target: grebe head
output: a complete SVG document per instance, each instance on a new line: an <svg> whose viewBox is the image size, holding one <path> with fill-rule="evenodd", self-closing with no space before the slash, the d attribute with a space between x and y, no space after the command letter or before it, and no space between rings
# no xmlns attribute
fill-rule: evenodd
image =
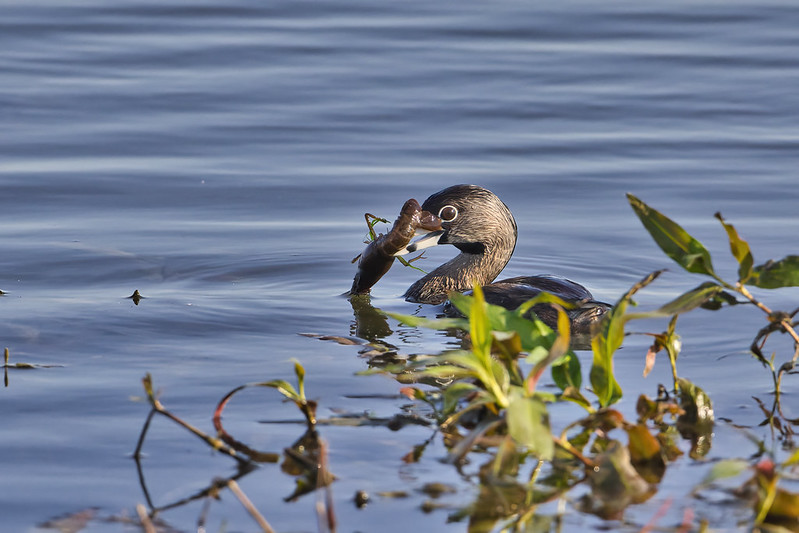
<svg viewBox="0 0 799 533"><path fill-rule="evenodd" d="M412 243L396 255L402 255L440 244L451 244L466 254L490 254L509 259L515 247L517 236L517 228L516 223L509 209L499 198L487 189L473 185L454 185L432 195L423 203L422 209L438 216L442 222L442 231L432 232Z"/></svg>
<svg viewBox="0 0 799 533"><path fill-rule="evenodd" d="M495 195L486 189L472 185L454 185L432 195L423 203L423 209L439 217L442 230L430 233L411 243L397 254L409 253L440 244L450 244L458 248L461 253L415 282L405 293L405 298L410 301L437 304L442 303L450 292L471 289L475 283L485 286L490 283L498 276L510 259L515 247L517 235L516 223L507 206Z"/></svg>

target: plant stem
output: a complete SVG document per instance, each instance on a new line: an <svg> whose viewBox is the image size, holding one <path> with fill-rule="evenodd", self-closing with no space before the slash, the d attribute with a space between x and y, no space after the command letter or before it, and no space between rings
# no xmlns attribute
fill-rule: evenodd
<svg viewBox="0 0 799 533"><path fill-rule="evenodd" d="M567 440L561 437L557 437L553 435L552 437L554 442L559 446L565 450L572 455L581 462L587 467L592 469L596 466L594 462L587 458L578 450Z"/></svg>
<svg viewBox="0 0 799 533"><path fill-rule="evenodd" d="M737 283L734 290L736 290L770 317L773 316L773 311L768 307L753 296L744 285ZM786 316L780 319L779 323L783 330L792 337L795 343L799 346L799 335L793 328L789 318ZM796 354L793 359L796 360Z"/></svg>
<svg viewBox="0 0 799 533"><path fill-rule="evenodd" d="M156 530L145 508L142 504L137 504L136 511L140 520L143 529L145 533L156 533Z"/></svg>
<svg viewBox="0 0 799 533"><path fill-rule="evenodd" d="M230 489L262 529L266 533L274 533L274 530L271 526L256 508L249 499L239 487L235 480L230 479L227 483L228 488Z"/></svg>

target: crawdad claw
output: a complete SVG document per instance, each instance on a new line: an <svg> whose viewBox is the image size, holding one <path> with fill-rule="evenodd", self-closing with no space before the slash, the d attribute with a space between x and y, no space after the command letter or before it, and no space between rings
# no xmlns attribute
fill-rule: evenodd
<svg viewBox="0 0 799 533"><path fill-rule="evenodd" d="M436 216L422 209L418 202L414 199L409 199L403 206L390 231L386 235L381 234L367 246L361 255L358 264L358 269L353 282L350 294L363 294L368 292L390 268L395 258L395 254L406 248L418 230L426 232L441 230L441 220Z"/></svg>

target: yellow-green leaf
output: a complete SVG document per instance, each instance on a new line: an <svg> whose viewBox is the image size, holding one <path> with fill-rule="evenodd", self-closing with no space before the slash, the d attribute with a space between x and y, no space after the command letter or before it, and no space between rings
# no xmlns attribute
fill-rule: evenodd
<svg viewBox="0 0 799 533"><path fill-rule="evenodd" d="M726 223L719 211L714 215L721 223L727 233L730 245L731 253L735 257L739 264L739 281L744 284L751 275L753 263L753 257L748 243L740 237L737 231L732 224Z"/></svg>

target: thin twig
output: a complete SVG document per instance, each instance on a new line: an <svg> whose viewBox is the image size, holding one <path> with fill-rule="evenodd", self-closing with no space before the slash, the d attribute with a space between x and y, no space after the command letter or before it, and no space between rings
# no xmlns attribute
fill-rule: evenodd
<svg viewBox="0 0 799 533"><path fill-rule="evenodd" d="M557 437L553 435L552 438L555 444L556 444L565 450L577 459L587 467L592 469L596 466L594 462L587 458L578 450L567 440L563 438Z"/></svg>
<svg viewBox="0 0 799 533"><path fill-rule="evenodd" d="M162 408L158 402L158 407L155 408L158 413L163 415L172 420L179 425L183 427L205 442L214 449L228 455L236 460L241 464L247 464L249 460L239 455L236 451L225 444L221 439L210 436L174 415L170 412Z"/></svg>
<svg viewBox="0 0 799 533"><path fill-rule="evenodd" d="M136 511L138 515L140 521L145 533L158 533L150 518L144 506L140 503L136 505Z"/></svg>
<svg viewBox="0 0 799 533"><path fill-rule="evenodd" d="M774 315L773 311L763 303L754 298L754 297L745 286L739 283L736 287L739 292L770 317ZM792 337L795 343L799 344L799 334L794 330L787 314L778 321L778 322L784 331Z"/></svg>
<svg viewBox="0 0 799 533"><path fill-rule="evenodd" d="M245 508L251 515L259 525L265 533L275 533L274 530L266 520L255 507L245 494L241 490L236 481L230 479L227 484L228 488L233 492Z"/></svg>
<svg viewBox="0 0 799 533"><path fill-rule="evenodd" d="M184 428L205 442L214 449L230 456L243 465L249 464L250 460L240 455L232 448L226 445L221 439L210 436L188 423L184 421L164 408L153 389L151 376L148 374L142 380L148 400L152 408L139 439L134 455L138 458L143 444L145 435L151 421L152 417L156 412L168 418Z"/></svg>
<svg viewBox="0 0 799 533"><path fill-rule="evenodd" d="M149 428L150 423L156 412L156 409L151 409L146 419L139 437L136 448L134 452L133 457L138 461L141 456L141 450L143 446L146 434Z"/></svg>

